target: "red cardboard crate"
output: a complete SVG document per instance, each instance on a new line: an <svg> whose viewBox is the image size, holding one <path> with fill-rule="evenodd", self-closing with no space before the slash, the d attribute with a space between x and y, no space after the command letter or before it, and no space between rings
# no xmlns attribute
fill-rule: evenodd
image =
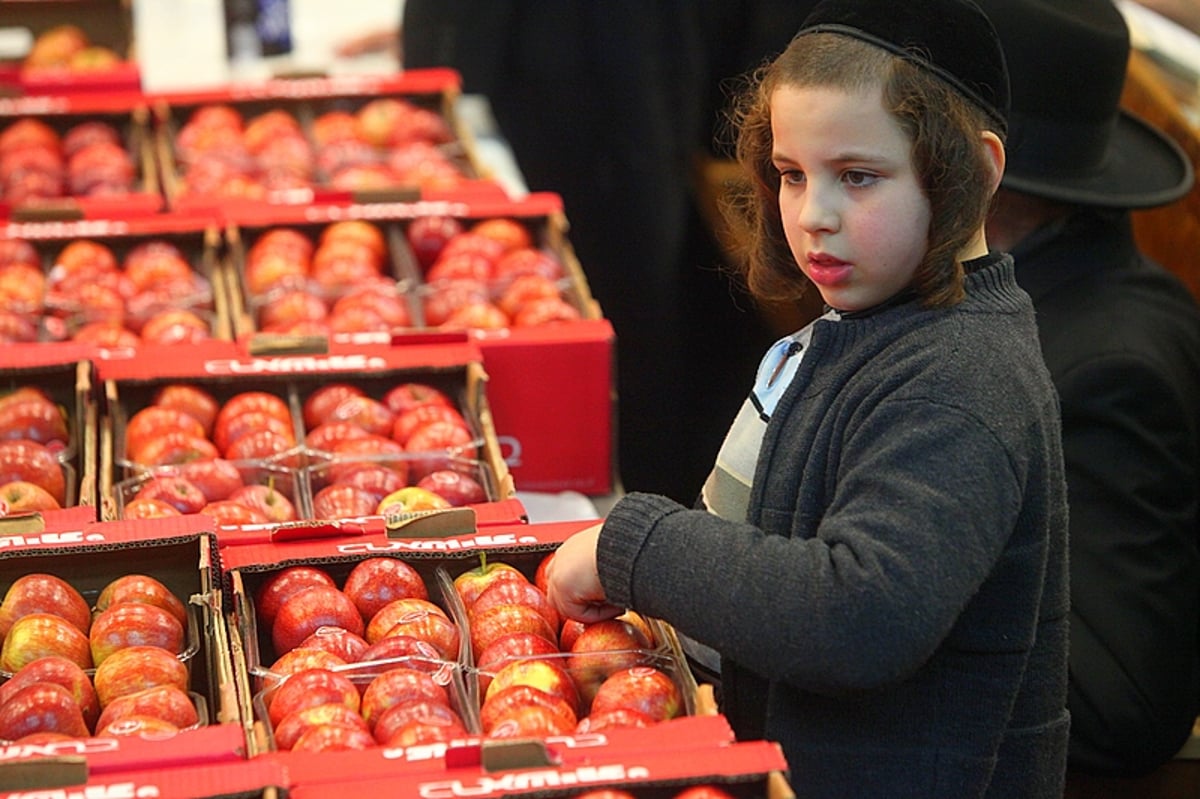
<svg viewBox="0 0 1200 799"><path fill-rule="evenodd" d="M200 762L166 768L134 769L112 773L89 774L86 768L75 762L65 762L61 758L47 761L44 765L28 764L20 776L19 787L2 782L6 795L15 799L40 799L45 796L61 799L95 799L144 797L158 799L200 799L207 797L226 799L270 799L283 795L287 777L277 764L262 760L222 763L217 767ZM4 772L0 770L0 780L4 780ZM18 778L14 773L12 782L17 783Z"/></svg>
<svg viewBox="0 0 1200 799"><path fill-rule="evenodd" d="M488 176L476 155L470 132L460 123L454 106L462 84L456 71L439 68L407 71L393 75L271 80L254 84L236 84L210 89L151 95L156 117L156 142L168 200L173 207L234 208L234 214L266 204L310 204L316 202L382 202L454 195L505 196L502 187ZM250 137L244 140L238 127L220 135L249 149L251 168L236 173L218 169L223 178L210 180L209 166L195 167L180 146L180 135L202 110L210 120L217 106L235 112ZM289 117L300 129L287 154L259 145L259 133L278 138L281 115ZM400 149L411 140L424 140L431 125L439 126L443 137L430 147ZM374 112L400 100L408 110L396 117ZM411 138L394 144L382 140L404 129ZM428 120L403 127L415 114L431 114ZM358 113L372 103L369 114Z"/></svg>
<svg viewBox="0 0 1200 799"><path fill-rule="evenodd" d="M0 397L25 387L40 389L64 413L68 438L62 442L46 442L53 450L64 479L64 493L60 509L48 509L21 519L22 509L9 506L12 498L0 496L5 504L0 512L9 533L36 533L70 528L96 519L97 409L94 373L85 348L68 345L50 348L34 344L10 344L0 352ZM9 416L9 424L14 425L5 434L5 438L31 438L37 441L53 436L51 428L43 426L34 427L22 416ZM0 411L0 421L6 416Z"/></svg>
<svg viewBox="0 0 1200 799"><path fill-rule="evenodd" d="M10 221L0 228L0 246L31 247L43 273L44 287L39 297L30 296L24 306L13 305L1 316L12 330L10 337L53 342L81 339L102 351L139 346L144 340L191 344L203 338L232 339L232 332L219 255L220 235L212 217L164 214L126 219L22 222ZM127 259L133 252L158 245L175 248L190 268L188 276L160 268L152 255L133 267ZM110 258L115 261L103 275L95 268L82 268L72 274L58 260L68 247L77 252L81 246L96 251L88 258ZM111 330L86 332L89 322L112 318L122 323Z"/></svg>
<svg viewBox="0 0 1200 799"><path fill-rule="evenodd" d="M517 221L532 234L536 247L556 259L566 272L561 284L564 297L579 311L579 320L490 330L472 330L467 334L479 344L489 376L489 395L507 461L518 489L534 491L572 490L591 495L606 495L614 489L614 428L613 329L593 299L583 271L569 243L560 196L540 192L520 201L435 202L316 207L243 215L230 233L229 291L236 334L244 340L259 331L256 302L244 281L245 249L267 230L286 226L316 237L332 222L361 219L377 225L387 235L394 261L392 268L400 295L408 300L415 324L421 325L421 300L429 287L423 283L416 259L403 234L416 218L445 215L458 219L465 228L488 219L506 218ZM350 352L367 343L389 341L402 346L411 338L410 330L396 329L389 332L330 333L332 350ZM431 328L416 327L418 334Z"/></svg>
<svg viewBox="0 0 1200 799"><path fill-rule="evenodd" d="M184 651L177 656L188 666L190 686L202 724L168 737L112 736L94 737L34 746L15 745L0 747L0 761L15 762L49 756L81 755L91 775L138 769L235 760L246 757L245 741L233 687L231 660L225 631L216 544L210 520L201 516L148 522L116 523L92 522L75 530L19 540L8 539L0 552L0 583L7 586L19 576L37 572L52 573L74 586L90 602L95 602L102 588L115 578L127 574L149 574L162 582L190 608L189 640Z"/></svg>
<svg viewBox="0 0 1200 799"><path fill-rule="evenodd" d="M464 466L474 468L485 485L489 502L479 503L479 514L497 513L510 522L524 515L518 503L506 503L513 493L510 476L500 455L486 395L486 380L475 347L465 342L402 349L387 347L364 348L351 354L272 356L252 356L239 346L225 342L211 342L209 347L190 352L188 358L181 358L168 347L140 350L135 358L109 358L99 364L99 377L104 380L107 412L101 422L101 494L117 503L126 497L119 491L146 470L123 462L124 425L134 413L150 404L156 391L167 383L192 382L222 402L245 391L264 391L280 397L290 407L297 443L306 437L302 417L303 400L315 389L330 382L349 382L377 398L398 384L415 381L435 385L451 395L479 438L463 451L466 459L472 449L477 459L463 461ZM336 457L301 446L251 464L263 480L286 469L293 497L304 518L313 518L312 489ZM251 540L272 537L276 525L245 525L238 532L222 526L222 535L249 536ZM338 517L337 521L383 528L384 518L370 515ZM120 507L104 508L105 518L120 516ZM431 453L403 456L423 460Z"/></svg>
<svg viewBox="0 0 1200 799"><path fill-rule="evenodd" d="M63 184L51 192L37 192L33 198L27 198L27 190L15 195L11 186L0 186L0 218L39 219L122 218L157 213L165 204L153 155L148 109L130 95L63 95L0 99L0 143L27 140L31 128L37 127L50 150L59 153L64 171ZM87 123L102 123L117 131L119 144L133 171L131 182L117 184L119 189L100 190L86 194L74 192L68 181L73 170L61 147L70 132ZM18 160L34 165L45 164L45 157L29 151L22 153L10 145L10 152L0 158L10 163L15 171L33 172L16 166ZM81 180L98 167L81 160L79 170ZM47 127L54 135L44 138ZM106 165L112 161L106 158L99 163Z"/></svg>

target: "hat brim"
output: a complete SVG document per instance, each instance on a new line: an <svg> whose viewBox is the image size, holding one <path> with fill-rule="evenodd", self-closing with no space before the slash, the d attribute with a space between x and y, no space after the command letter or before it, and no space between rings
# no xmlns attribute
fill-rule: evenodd
<svg viewBox="0 0 1200 799"><path fill-rule="evenodd" d="M1049 177L1042 173L1024 174L1010 165L1002 179L1001 185L1009 189L1057 201L1100 207L1137 209L1165 205L1185 195L1193 186L1194 176L1192 164L1180 146L1167 136L1132 114L1122 111L1112 135L1102 169L1088 176L1059 176Z"/></svg>

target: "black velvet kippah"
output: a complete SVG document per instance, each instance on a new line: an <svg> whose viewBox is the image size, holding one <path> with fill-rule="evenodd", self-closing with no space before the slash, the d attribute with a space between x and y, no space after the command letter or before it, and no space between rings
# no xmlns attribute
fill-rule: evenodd
<svg viewBox="0 0 1200 799"><path fill-rule="evenodd" d="M824 32L843 34L876 45L931 71L979 105L993 117L1004 132L1009 108L1009 82L1002 48L997 35L986 15L971 0L821 0L808 16L797 35Z"/></svg>

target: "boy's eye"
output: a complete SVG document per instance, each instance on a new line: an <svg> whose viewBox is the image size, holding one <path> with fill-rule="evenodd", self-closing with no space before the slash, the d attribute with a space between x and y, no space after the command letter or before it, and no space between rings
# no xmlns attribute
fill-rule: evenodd
<svg viewBox="0 0 1200 799"><path fill-rule="evenodd" d="M790 185L795 185L803 182L805 177L802 171L791 169L784 169L779 171L782 183Z"/></svg>

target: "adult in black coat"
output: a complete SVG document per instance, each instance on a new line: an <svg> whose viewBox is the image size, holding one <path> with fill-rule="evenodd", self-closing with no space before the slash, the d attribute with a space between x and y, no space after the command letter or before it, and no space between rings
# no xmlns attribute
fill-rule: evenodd
<svg viewBox="0 0 1200 799"><path fill-rule="evenodd" d="M990 245L1014 254L1017 279L1033 298L1044 356L1060 395L1070 505L1071 623L1069 706L1072 717L1070 768L1081 773L1129 776L1144 774L1170 759L1186 739L1200 710L1200 310L1182 282L1138 252L1129 210L1167 204L1189 191L1193 177L1188 159L1165 135L1118 109L1130 44L1124 20L1108 0L980 0L1004 42L1011 76L1012 106L1007 170L987 234Z"/></svg>

